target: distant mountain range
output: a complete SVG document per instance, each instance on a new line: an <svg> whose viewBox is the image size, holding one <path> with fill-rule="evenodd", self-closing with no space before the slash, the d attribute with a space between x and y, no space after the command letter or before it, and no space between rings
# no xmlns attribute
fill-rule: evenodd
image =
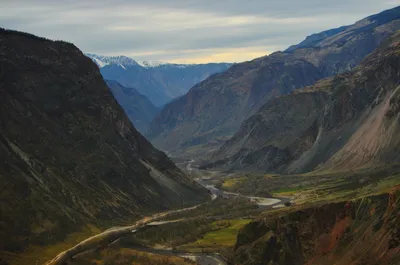
<svg viewBox="0 0 400 265"><path fill-rule="evenodd" d="M266 109L271 104L270 100L298 89L315 84L318 80L346 72L354 68L368 55L400 28L400 6L366 18L351 25L312 35L300 44L290 47L286 52L278 52L247 62L235 64L226 71L212 76L195 86L185 95L166 105L163 109L153 120L146 135L157 147L179 155L202 156L207 157L208 161L215 162L209 157L212 152L217 150L241 128L250 130L254 124L246 120L256 113L261 108ZM292 104L312 104L305 109L313 106L311 99L306 101L290 101L286 107L278 108L283 113L275 113L278 122ZM220 161L227 158L232 160L231 156L242 156L234 153L225 153L221 158L221 150L215 158ZM267 127L260 129L260 135L268 136L268 132L273 131L270 123ZM245 140L235 136L237 141L236 146L246 147ZM258 156L263 156L265 150L260 153L254 153L254 160ZM236 164L236 168L240 167L240 160Z"/></svg>
<svg viewBox="0 0 400 265"><path fill-rule="evenodd" d="M153 61L145 61L139 62L125 56L103 56L92 54L85 54L90 58L98 65L105 80L114 80L126 87L134 87L140 93L145 96L157 107L162 106L174 99L185 94L191 87L216 73L223 72L233 64L227 63L191 64L176 64Z"/></svg>

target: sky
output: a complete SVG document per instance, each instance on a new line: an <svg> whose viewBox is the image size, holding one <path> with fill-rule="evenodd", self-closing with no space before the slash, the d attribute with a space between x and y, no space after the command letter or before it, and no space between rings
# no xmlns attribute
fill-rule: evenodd
<svg viewBox="0 0 400 265"><path fill-rule="evenodd" d="M310 34L352 23L365 17L396 6L400 5L400 0L0 0L0 27L27 32L44 37L71 42L85 52L103 55L125 55L137 60L160 61L180 63L240 62L266 55L278 50L282 50L301 41Z"/></svg>

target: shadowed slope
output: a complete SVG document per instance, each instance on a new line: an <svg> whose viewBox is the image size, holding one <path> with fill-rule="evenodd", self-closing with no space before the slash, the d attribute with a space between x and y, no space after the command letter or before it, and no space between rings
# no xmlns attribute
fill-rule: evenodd
<svg viewBox="0 0 400 265"><path fill-rule="evenodd" d="M128 88L121 85L117 82L113 80L106 80L106 82L111 91L118 102L125 111L126 114L137 130L142 133L146 131L148 126L156 114L158 113L159 109L155 107L147 97L141 94L134 88Z"/></svg>
<svg viewBox="0 0 400 265"><path fill-rule="evenodd" d="M131 124L105 83L96 65L72 44L58 41L54 42L23 33L0 29L0 175L1 191L0 213L1 219L0 226L1 250L17 256L28 246L38 244L43 245L60 241L70 232L79 230L82 226L112 221L132 220L147 212L196 203L208 197L207 193L176 167L165 154L155 149Z"/></svg>

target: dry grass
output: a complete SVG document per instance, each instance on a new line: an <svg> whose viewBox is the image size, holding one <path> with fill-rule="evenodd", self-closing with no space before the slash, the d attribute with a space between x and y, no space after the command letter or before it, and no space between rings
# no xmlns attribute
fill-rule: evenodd
<svg viewBox="0 0 400 265"><path fill-rule="evenodd" d="M102 231L94 225L88 224L87 226L82 228L80 232L71 233L66 237L64 241L59 242L52 244L41 246L36 245L27 247L22 253L18 254L7 252L2 252L1 254L7 262L11 265L43 264L47 261L53 258L63 251L72 247L87 238L96 235Z"/></svg>
<svg viewBox="0 0 400 265"><path fill-rule="evenodd" d="M206 234L200 239L195 242L187 244L179 248L188 251L197 251L200 249L214 247L233 247L236 241L236 237L240 229L251 221L250 219L237 219L233 220L223 220L214 222L213 225L216 230L211 231ZM222 229L221 226L226 226Z"/></svg>
<svg viewBox="0 0 400 265"><path fill-rule="evenodd" d="M222 189L227 190L228 190L246 181L246 178L244 177L239 177L237 178L233 178L225 180L222 185Z"/></svg>

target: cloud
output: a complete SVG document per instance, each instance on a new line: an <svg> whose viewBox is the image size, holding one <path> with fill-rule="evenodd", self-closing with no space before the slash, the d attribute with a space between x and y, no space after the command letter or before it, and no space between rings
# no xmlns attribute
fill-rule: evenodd
<svg viewBox="0 0 400 265"><path fill-rule="evenodd" d="M283 49L304 39L307 35L327 29L353 23L357 20L396 5L397 0L337 0L333 1L321 0L268 0L167 0L96 0L67 0L63 1L45 0L0 0L0 26L23 31L54 39L60 39L72 42L84 51L107 55L127 55L139 60L158 60L191 63L213 61L241 61L253 59L279 49Z"/></svg>

